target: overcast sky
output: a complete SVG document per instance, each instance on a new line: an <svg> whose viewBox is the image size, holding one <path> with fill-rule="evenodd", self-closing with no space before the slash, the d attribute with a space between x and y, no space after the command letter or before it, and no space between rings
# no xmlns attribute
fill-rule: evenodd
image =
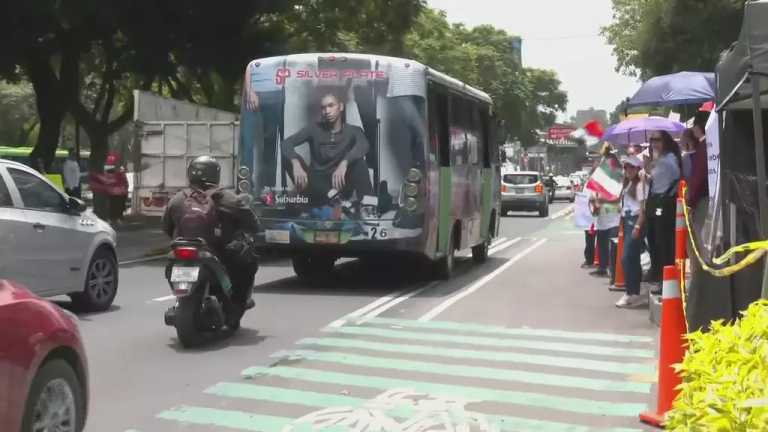
<svg viewBox="0 0 768 432"><path fill-rule="evenodd" d="M429 6L446 11L450 22L462 22L469 26L489 24L523 38L522 46L523 62L525 66L555 70L568 94L568 118L578 110L590 108L604 109L610 113L623 98L631 96L640 86L635 79L623 76L615 72L616 61L611 52L611 48L599 34L600 27L609 24L612 19L611 0L428 0Z"/></svg>

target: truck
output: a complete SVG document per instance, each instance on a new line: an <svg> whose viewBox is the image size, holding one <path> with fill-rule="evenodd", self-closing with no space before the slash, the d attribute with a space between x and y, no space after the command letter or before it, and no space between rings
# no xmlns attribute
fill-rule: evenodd
<svg viewBox="0 0 768 432"><path fill-rule="evenodd" d="M159 216L163 214L166 205L177 192L187 186L186 168L191 160L202 155L210 155L216 158L221 166L221 187L234 190L236 181L235 173L240 134L239 114L165 97L145 91L134 90L134 118L135 138L128 156L132 170L129 174L129 182L133 184L131 196L132 213L147 216Z"/></svg>

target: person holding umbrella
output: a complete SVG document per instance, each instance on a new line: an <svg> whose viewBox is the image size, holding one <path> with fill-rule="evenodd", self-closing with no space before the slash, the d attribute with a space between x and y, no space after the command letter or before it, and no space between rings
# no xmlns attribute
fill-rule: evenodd
<svg viewBox="0 0 768 432"><path fill-rule="evenodd" d="M647 234L651 258L651 269L646 280L647 282L660 283L664 266L674 265L675 259L674 251L676 199L677 189L682 174L682 159L679 147L668 131L663 130L650 132L649 140L655 159L645 158L645 170L650 178L650 193L646 202Z"/></svg>

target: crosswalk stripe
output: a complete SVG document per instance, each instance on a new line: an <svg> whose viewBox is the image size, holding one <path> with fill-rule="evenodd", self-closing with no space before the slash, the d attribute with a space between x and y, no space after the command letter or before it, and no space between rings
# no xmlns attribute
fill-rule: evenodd
<svg viewBox="0 0 768 432"><path fill-rule="evenodd" d="M516 382L557 387L575 388L600 391L642 393L650 393L651 384L645 383L578 377L563 375L531 372L465 365L454 365L383 357L379 357L333 352L323 352L307 350L294 350L292 351L277 351L272 357L296 359L302 359L361 367L455 376L501 381Z"/></svg>
<svg viewBox="0 0 768 432"><path fill-rule="evenodd" d="M572 357L551 356L506 352L472 350L453 348L448 348L420 345L380 343L355 339L329 338L307 338L299 341L298 345L310 345L340 348L351 348L405 354L413 354L492 361L497 362L509 362L530 364L622 374L654 374L655 368L649 364L625 362L614 362Z"/></svg>
<svg viewBox="0 0 768 432"><path fill-rule="evenodd" d="M206 393L225 397L246 399L298 405L319 408L343 407L358 408L364 406L367 400L352 397L332 394L240 383L230 383L224 382L215 385L205 391ZM492 416L487 416L491 423L499 427L501 431L520 432L641 432L637 429L621 428L596 428L573 424L507 416ZM392 416L397 416L395 411Z"/></svg>
<svg viewBox="0 0 768 432"><path fill-rule="evenodd" d="M385 329L361 326L362 327L343 327L325 329L329 332L345 334L424 341L445 342L464 344L500 347L523 348L592 354L609 356L651 358L655 356L654 351L645 349L619 348L592 345L550 342L543 342L528 340L505 339L477 336L469 336L429 333L424 333Z"/></svg>
<svg viewBox="0 0 768 432"><path fill-rule="evenodd" d="M456 331L457 332L486 333L490 334L516 336L529 336L601 341L614 342L630 342L651 343L655 341L652 337L589 332L580 332L553 330L521 328L510 328L488 325L439 321L421 321L378 317L368 321L369 324L380 324L393 325L408 328L413 328Z"/></svg>
<svg viewBox="0 0 768 432"><path fill-rule="evenodd" d="M281 432L283 428L291 422L291 419L280 417L253 414L236 411L224 410L190 406L180 406L172 409L161 412L157 417L167 420L172 420L202 425L222 427L258 432Z"/></svg>
<svg viewBox="0 0 768 432"><path fill-rule="evenodd" d="M245 377L270 376L314 382L381 389L385 391L396 388L406 388L429 394L444 394L460 395L464 398L544 408L554 410L604 416L619 416L634 417L647 408L645 404L599 401L578 398L557 396L534 393L491 389L478 387L441 384L382 377L370 375L358 375L325 371L315 369L275 366L273 367L252 367L241 372Z"/></svg>

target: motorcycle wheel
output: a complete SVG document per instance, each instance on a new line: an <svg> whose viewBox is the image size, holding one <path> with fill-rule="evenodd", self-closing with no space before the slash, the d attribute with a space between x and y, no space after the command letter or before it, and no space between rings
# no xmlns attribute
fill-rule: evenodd
<svg viewBox="0 0 768 432"><path fill-rule="evenodd" d="M197 286L189 295L180 298L176 309L175 326L178 338L181 344L186 348L191 348L201 345L205 340L204 334L201 330L202 308L202 301L204 290Z"/></svg>

